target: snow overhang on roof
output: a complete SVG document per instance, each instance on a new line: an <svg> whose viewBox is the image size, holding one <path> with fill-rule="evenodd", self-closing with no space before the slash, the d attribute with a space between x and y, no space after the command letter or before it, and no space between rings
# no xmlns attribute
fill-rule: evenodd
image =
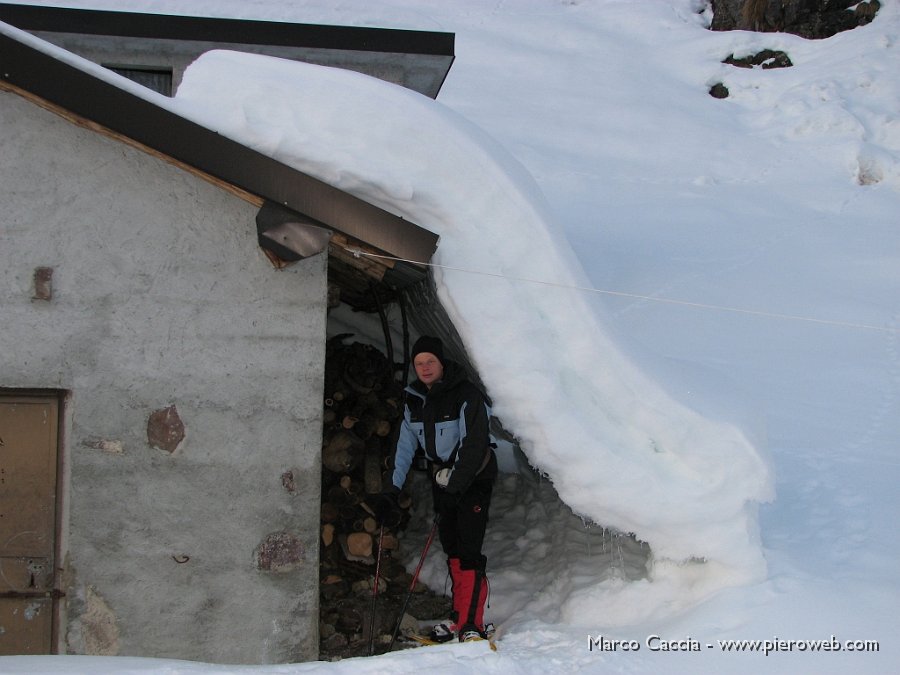
<svg viewBox="0 0 900 675"><path fill-rule="evenodd" d="M427 262L436 250L438 235L189 120L149 100L133 93L4 33L0 33L0 87L14 91L76 121L86 120L123 139L225 184L261 207L275 205L284 212L297 214L296 219L282 218L281 223L293 220L303 226L309 225L335 231L339 244L331 247L332 253L344 253L342 245L361 243L375 252L411 261ZM425 277L424 266L386 261L378 270L362 270L381 279L391 275L405 284ZM260 242L266 249L265 227L260 228Z"/></svg>
<svg viewBox="0 0 900 675"><path fill-rule="evenodd" d="M453 33L362 27L318 25L279 22L47 7L0 3L0 20L104 66L122 60L123 44L127 45L130 58L146 59L146 66L161 65L152 59L161 52L189 62L205 51L223 49L257 53L353 70L395 83L436 98L453 62L455 37ZM175 84L181 79L176 67Z"/></svg>

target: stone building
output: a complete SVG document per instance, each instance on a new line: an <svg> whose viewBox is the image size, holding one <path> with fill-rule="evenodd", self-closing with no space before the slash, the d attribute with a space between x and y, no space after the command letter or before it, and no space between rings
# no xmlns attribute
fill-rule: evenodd
<svg viewBox="0 0 900 675"><path fill-rule="evenodd" d="M73 51L162 91L177 86L184 64L209 47L244 49L358 69L436 96L453 59L453 35L0 5L0 144L0 515L0 653L61 653L153 656L227 663L274 663L316 659L318 640L318 556L322 390L329 283L345 289L349 302L373 287L392 291L425 278L421 266L357 261L343 252L342 243L406 259L428 261L438 243L434 234L199 126L72 57ZM31 34L57 43L50 48Z"/></svg>

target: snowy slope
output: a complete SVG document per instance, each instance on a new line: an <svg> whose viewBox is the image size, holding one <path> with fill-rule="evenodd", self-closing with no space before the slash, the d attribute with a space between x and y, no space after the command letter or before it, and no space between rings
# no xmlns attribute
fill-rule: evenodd
<svg viewBox="0 0 900 675"><path fill-rule="evenodd" d="M514 600L495 602L504 622L500 653L471 653L465 646L379 658L352 669L394 673L431 666L454 671L737 672L888 672L897 666L898 627L896 446L900 431L900 77L900 2L886 0L874 24L815 43L786 35L712 34L704 29L703 3L685 0L566 2L364 2L99 1L56 4L453 31L457 36L457 58L437 104L360 76L218 53L197 62L176 107L442 234L436 263L624 294L596 293L437 269L442 295L497 402L496 410L573 509L603 524L636 531L662 557L704 556L706 565L655 564L649 582L590 576L596 554L534 555L541 542L523 540L517 565L498 555L495 585ZM731 654L705 646L721 639L828 639L879 639L878 654L828 653ZM222 79L290 87L305 94L284 106L254 106L220 91ZM765 47L786 49L796 65L783 71L737 70L720 61ZM642 642L637 653L589 653L586 635L602 634ZM652 634L700 641L698 654L652 653L644 639ZM517 509L511 496L505 510L491 528L512 532ZM565 516L544 510L547 539L564 530ZM733 94L723 102L707 96L707 86L722 79ZM49 668L48 661L14 660L0 668ZM153 672L189 672L180 666L140 662ZM761 507L757 539L755 502L768 498L773 480L776 498ZM82 669L85 661L62 661L60 669ZM208 96L231 115L214 116ZM701 602L715 588L743 583Z"/></svg>

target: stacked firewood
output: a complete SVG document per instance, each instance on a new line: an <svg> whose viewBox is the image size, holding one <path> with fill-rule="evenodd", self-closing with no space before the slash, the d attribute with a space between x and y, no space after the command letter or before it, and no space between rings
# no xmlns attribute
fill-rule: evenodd
<svg viewBox="0 0 900 675"><path fill-rule="evenodd" d="M322 540L326 549L337 542L345 559L360 562L369 562L375 550L375 535L378 528L370 502L389 482L392 437L401 409L402 390L394 375L394 365L377 348L358 342L343 344L349 335L343 334L328 340L326 351L325 388L322 458L323 467ZM384 548L393 548L396 544L396 530L403 524L399 518L385 537Z"/></svg>

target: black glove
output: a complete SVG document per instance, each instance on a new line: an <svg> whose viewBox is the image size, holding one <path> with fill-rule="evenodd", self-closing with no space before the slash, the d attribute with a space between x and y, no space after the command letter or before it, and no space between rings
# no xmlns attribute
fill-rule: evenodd
<svg viewBox="0 0 900 675"><path fill-rule="evenodd" d="M374 496L370 500L370 505L375 515L376 523L380 526L395 527L400 521L403 514L398 502L398 491L394 490L388 490Z"/></svg>

